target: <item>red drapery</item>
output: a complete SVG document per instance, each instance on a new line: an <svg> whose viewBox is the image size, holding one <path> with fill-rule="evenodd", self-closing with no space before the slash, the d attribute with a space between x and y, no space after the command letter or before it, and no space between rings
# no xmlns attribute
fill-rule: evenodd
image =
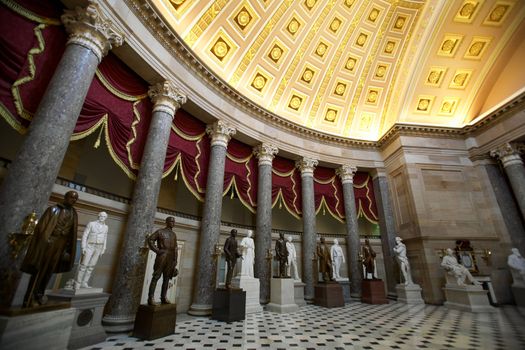
<svg viewBox="0 0 525 350"><path fill-rule="evenodd" d="M345 217L344 212L344 200L340 178L335 174L335 169L322 167L315 167L314 174L314 182L315 204L316 213L322 210L324 215L326 210L338 221L343 222Z"/></svg>
<svg viewBox="0 0 525 350"><path fill-rule="evenodd" d="M272 172L272 207L278 204L280 209L283 204L288 212L297 218L301 217L302 200L301 193L301 177L300 172L296 169L294 161L289 160L278 156L276 156L273 161Z"/></svg>

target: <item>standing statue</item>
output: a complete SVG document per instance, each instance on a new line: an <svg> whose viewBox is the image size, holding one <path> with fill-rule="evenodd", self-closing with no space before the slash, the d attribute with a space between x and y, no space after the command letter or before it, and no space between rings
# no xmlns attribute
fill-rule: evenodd
<svg viewBox="0 0 525 350"><path fill-rule="evenodd" d="M333 279L338 280L342 279L340 275L340 268L343 263L345 263L345 259L344 254L342 248L339 244L338 239L334 239L334 241L332 246L330 250L331 259L333 270Z"/></svg>
<svg viewBox="0 0 525 350"><path fill-rule="evenodd" d="M325 243L324 237L320 237L320 242L317 246L317 254L319 262L319 271L322 275L323 282L333 281L333 278L331 277L332 265L331 260L330 251Z"/></svg>
<svg viewBox="0 0 525 350"><path fill-rule="evenodd" d="M393 249L394 252L404 279L404 284L408 286L414 284L411 275L410 265L406 253L406 247L404 243L402 243L402 239L399 237L395 237L396 245Z"/></svg>
<svg viewBox="0 0 525 350"><path fill-rule="evenodd" d="M467 279L469 283L475 285L480 285L480 283L475 280L467 268L459 263L453 253L452 249L448 248L446 249L447 255L444 256L442 260L441 265L446 271L452 277L456 278L457 285L464 286Z"/></svg>
<svg viewBox="0 0 525 350"><path fill-rule="evenodd" d="M170 304L167 298L167 293L170 279L178 275L178 269L176 268L178 256L178 248L176 235L172 230L175 225L175 218L170 216L166 218L166 227L156 231L147 238L147 242L150 249L156 253L155 264L154 262L153 273L149 288L148 297L148 305L157 305L154 299L154 295L157 283L162 274L163 279L161 293L161 304Z"/></svg>
<svg viewBox="0 0 525 350"><path fill-rule="evenodd" d="M82 251L82 255L76 279L74 283L74 289L85 288L90 288L88 282L96 264L97 264L99 257L105 252L108 229L108 226L104 223L108 216L106 212L100 212L98 215L98 221L93 221L88 223L83 233L81 247Z"/></svg>
<svg viewBox="0 0 525 350"><path fill-rule="evenodd" d="M286 244L284 237L284 233L279 233L279 238L276 242L275 247L276 257L279 263L279 273L278 277L283 278L287 278L286 272L286 268L288 260L288 254L289 254L287 249Z"/></svg>
<svg viewBox="0 0 525 350"><path fill-rule="evenodd" d="M295 280L298 281L300 280L298 272L297 261L297 255L295 247L293 243L292 242L292 236L288 235L286 244L286 248L288 253L287 266L288 264L288 272L290 273L286 274L291 277Z"/></svg>
<svg viewBox="0 0 525 350"><path fill-rule="evenodd" d="M377 279L375 266L376 267L375 261L376 253L370 245L368 238L366 238L363 246L362 247L362 252L364 272L364 279Z"/></svg>
<svg viewBox="0 0 525 350"><path fill-rule="evenodd" d="M76 249L78 219L76 211L73 206L78 199L78 193L75 191L69 191L65 194L63 202L47 208L35 227L33 236L30 243L25 257L21 267L21 271L31 274L31 277L28 288L24 298L24 307L31 307L44 304L48 301L45 295L45 289L53 273L63 273L71 270L73 266Z"/></svg>
<svg viewBox="0 0 525 350"><path fill-rule="evenodd" d="M255 248L254 241L252 237L253 233L252 231L248 231L247 236L242 239L240 243L242 257L241 274L243 276L248 276L254 278L254 266Z"/></svg>
<svg viewBox="0 0 525 350"><path fill-rule="evenodd" d="M237 230L233 228L230 232L230 236L226 240L223 249L226 260L227 266L227 270L225 286L226 289L230 289L234 270L236 263L237 258L243 256L238 252L238 248L236 238Z"/></svg>
<svg viewBox="0 0 525 350"><path fill-rule="evenodd" d="M525 288L525 260L516 247L511 249L512 254L508 256L507 264L510 268L514 283L512 285Z"/></svg>

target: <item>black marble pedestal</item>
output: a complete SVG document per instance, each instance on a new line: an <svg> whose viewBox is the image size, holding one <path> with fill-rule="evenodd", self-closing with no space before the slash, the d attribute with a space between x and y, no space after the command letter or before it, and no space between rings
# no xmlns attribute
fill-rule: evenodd
<svg viewBox="0 0 525 350"><path fill-rule="evenodd" d="M246 299L246 292L241 289L215 289L213 296L212 319L228 322L243 320L245 319Z"/></svg>
<svg viewBox="0 0 525 350"><path fill-rule="evenodd" d="M338 307L342 307L345 305L342 286L336 282L320 282L315 287L315 292L314 305L322 306L327 308Z"/></svg>
<svg viewBox="0 0 525 350"><path fill-rule="evenodd" d="M374 304L388 304L388 301L386 297L385 290L385 286L382 280L378 279L373 280L362 280L362 295L361 300L363 303Z"/></svg>
<svg viewBox="0 0 525 350"><path fill-rule="evenodd" d="M176 304L164 304L160 305L140 305L136 315L133 332L133 337L147 340L151 340L167 336L172 334L175 332L176 320Z"/></svg>

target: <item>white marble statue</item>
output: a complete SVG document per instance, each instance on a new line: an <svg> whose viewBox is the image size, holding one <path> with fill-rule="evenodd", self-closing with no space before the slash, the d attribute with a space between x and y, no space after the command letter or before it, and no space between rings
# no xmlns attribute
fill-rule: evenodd
<svg viewBox="0 0 525 350"><path fill-rule="evenodd" d="M254 264L255 248L254 241L252 237L253 233L252 231L248 231L247 236L242 239L240 243L240 248L242 256L241 271L241 276L254 277Z"/></svg>
<svg viewBox="0 0 525 350"><path fill-rule="evenodd" d="M100 212L98 215L98 220L94 221L88 223L83 233L81 245L82 255L76 278L74 284L74 289L85 288L90 288L88 282L100 256L105 253L107 240L108 226L104 223L108 216L106 212Z"/></svg>
<svg viewBox="0 0 525 350"><path fill-rule="evenodd" d="M510 268L512 275L514 281L513 286L521 287L525 288L525 260L516 247L511 249L512 254L508 256L507 264Z"/></svg>
<svg viewBox="0 0 525 350"><path fill-rule="evenodd" d="M457 282L457 285L461 286L465 286L465 281L467 281L471 284L476 285L480 285L480 283L474 279L469 270L464 266L459 263L453 253L452 249L448 248L446 251L447 255L444 256L442 260L441 265L446 271L449 275L455 278Z"/></svg>
<svg viewBox="0 0 525 350"><path fill-rule="evenodd" d="M338 240L334 238L333 244L330 250L331 260L332 261L333 277L336 280L340 280L342 279L340 275L340 269L342 264L345 263L345 259L342 248L339 244Z"/></svg>
<svg viewBox="0 0 525 350"><path fill-rule="evenodd" d="M292 242L292 236L288 235L287 239L286 246L288 253L288 267L289 271L287 271L287 275L294 279L294 280L299 281L300 279L298 274L297 261L297 255L294 244Z"/></svg>
<svg viewBox="0 0 525 350"><path fill-rule="evenodd" d="M404 285L408 286L409 285L413 285L414 283L411 276L411 271L409 262L406 253L407 253L405 245L400 237L395 237L396 245L393 249L394 252L402 273L404 281Z"/></svg>

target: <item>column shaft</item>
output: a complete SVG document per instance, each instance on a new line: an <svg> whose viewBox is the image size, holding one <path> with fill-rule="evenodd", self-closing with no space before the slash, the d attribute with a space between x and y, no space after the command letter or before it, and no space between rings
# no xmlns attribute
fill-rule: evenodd
<svg viewBox="0 0 525 350"><path fill-rule="evenodd" d="M362 272L361 263L359 260L360 244L360 240L358 230L358 226L355 202L355 198L353 186L353 182L349 181L345 181L343 184L343 191L345 212L346 238L347 264L350 277L350 293L352 298L360 299L361 295Z"/></svg>
<svg viewBox="0 0 525 350"><path fill-rule="evenodd" d="M270 299L270 288L271 270L266 258L268 252L271 248L272 239L271 235L272 223L272 168L271 164L264 163L259 165L258 170L258 188L257 201L256 224L255 247L255 277L260 279L260 302L264 304L268 303Z"/></svg>
<svg viewBox="0 0 525 350"><path fill-rule="evenodd" d="M302 213L303 225L302 248L302 261L303 281L305 284L304 297L307 302L313 302L314 296L314 284L318 276L314 276L313 259L316 249L316 223L315 202L314 193L313 174L303 174L301 178L302 190Z"/></svg>
<svg viewBox="0 0 525 350"><path fill-rule="evenodd" d="M521 212L522 218L525 219L525 168L523 163L514 163L516 164L511 164L504 167L506 173L508 177L515 197Z"/></svg>

